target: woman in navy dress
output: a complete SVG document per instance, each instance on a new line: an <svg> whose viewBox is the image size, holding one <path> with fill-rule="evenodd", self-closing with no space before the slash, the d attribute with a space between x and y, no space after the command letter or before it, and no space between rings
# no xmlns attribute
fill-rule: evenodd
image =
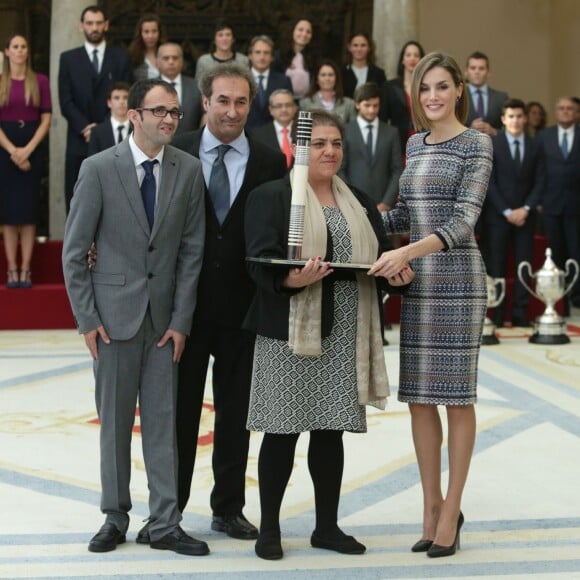
<svg viewBox="0 0 580 580"><path fill-rule="evenodd" d="M492 162L492 145L488 136L464 126L468 105L467 94L458 65L450 56L433 52L423 58L415 69L411 90L413 116L418 133L410 137L407 146L407 165L400 181L400 201L384 218L388 233L410 233L410 244L383 254L371 269L376 274L390 276L410 264L417 274L402 302L399 400L409 404L414 442L423 489L423 536L411 549L416 552L426 552L431 557L453 555L459 546L459 533L463 520L460 505L474 445L476 429L475 410L478 360L482 327L487 303L486 270L474 237L474 230L486 193ZM449 484L444 497L441 488L441 451L443 437L438 405L446 406L448 430Z"/></svg>
<svg viewBox="0 0 580 580"><path fill-rule="evenodd" d="M7 287L31 287L30 263L34 246L42 169L42 158L39 146L48 132L51 120L51 101L48 77L33 72L31 67L28 41L21 35L13 35L6 44L2 74L0 78L0 182L0 213L8 268ZM21 262L18 268L17 257L19 241L21 249Z"/></svg>

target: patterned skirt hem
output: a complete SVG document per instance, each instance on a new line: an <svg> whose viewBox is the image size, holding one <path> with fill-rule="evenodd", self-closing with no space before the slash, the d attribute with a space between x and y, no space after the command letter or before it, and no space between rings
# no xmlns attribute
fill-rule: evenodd
<svg viewBox="0 0 580 580"><path fill-rule="evenodd" d="M420 397L408 395L398 395L398 402L430 405L459 406L465 406L472 405L477 403L477 397L473 397L462 399L449 399L433 397Z"/></svg>

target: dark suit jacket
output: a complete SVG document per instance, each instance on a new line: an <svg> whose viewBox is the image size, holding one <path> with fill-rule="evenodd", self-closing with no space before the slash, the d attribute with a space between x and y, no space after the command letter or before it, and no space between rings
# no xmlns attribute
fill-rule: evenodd
<svg viewBox="0 0 580 580"><path fill-rule="evenodd" d="M247 198L250 191L265 182L278 179L286 174L285 157L262 144L249 135L250 153L243 183L230 210L221 226L216 217L212 202L206 192L206 232L203 264L198 287L198 300L194 320L216 323L228 328L240 328L254 294L254 285L247 272L245 256L244 215ZM199 158L202 130L178 135L173 141L173 145Z"/></svg>
<svg viewBox="0 0 580 580"><path fill-rule="evenodd" d="M88 156L92 155L115 145L117 137L113 132L113 129L111 123L110 118L107 119L92 129L88 150ZM125 135L125 140L129 135Z"/></svg>
<svg viewBox="0 0 580 580"><path fill-rule="evenodd" d="M495 90L488 86L488 103L487 112L484 119L487 122L496 129L501 129L503 125L501 121L502 109L503 105L508 98L508 94L506 92ZM469 107L468 116L465 125L470 126L474 119L477 118L477 112L476 105L473 101L469 87L466 87L469 100Z"/></svg>
<svg viewBox="0 0 580 580"><path fill-rule="evenodd" d="M254 129L251 133L254 138L274 150L281 151L273 121L271 121L259 127Z"/></svg>
<svg viewBox="0 0 580 580"><path fill-rule="evenodd" d="M357 83L357 79L350 65L344 65L341 70L342 76L344 95L353 98ZM387 81L385 71L381 68L374 65L369 65L367 74L366 83L375 83L381 90Z"/></svg>
<svg viewBox="0 0 580 580"><path fill-rule="evenodd" d="M200 127L200 123L203 113L201 94L199 90L198 85L194 78L181 74L182 90L182 101L179 106L184 113L184 118L180 120L175 135L196 130Z"/></svg>
<svg viewBox="0 0 580 580"><path fill-rule="evenodd" d="M292 192L289 176L263 185L252 192L248 198L245 227L247 256L255 257L272 257L286 259L287 255L288 233ZM258 334L282 340L288 340L289 298L302 290L285 288L282 284L288 272L286 268L271 267L249 263L248 267L250 274L256 285L256 293L243 326ZM323 281L322 316L322 337L330 336L333 320L333 280L342 279L355 279L354 273L337 270ZM379 253L391 249L380 215L373 201L363 193L352 188L353 193L364 207L379 242ZM402 287L392 288L383 277L376 279L382 289L394 293L402 293ZM333 261L332 237L328 234L328 246L324 260Z"/></svg>
<svg viewBox="0 0 580 580"><path fill-rule="evenodd" d="M106 47L100 73L96 75L84 46L76 48L61 53L58 80L59 100L62 113L68 122L67 148L72 146L86 152L87 146L81 133L86 126L92 123L101 123L107 116L109 111L107 105L107 95L110 84L117 81L133 82L132 69L128 52L120 48L108 46Z"/></svg>
<svg viewBox="0 0 580 580"><path fill-rule="evenodd" d="M345 138L343 146L343 160L341 172L346 181L367 194L377 204L383 202L392 208L398 194L399 180L402 170L402 159L398 133L396 129L379 120L378 132L375 152L372 160L369 159L365 141L356 120L348 124L345 129Z"/></svg>
<svg viewBox="0 0 580 580"><path fill-rule="evenodd" d="M281 89L286 89L292 92L292 87L290 79L284 74L274 71L271 67L268 77L268 81L265 93L264 105L261 104L257 95L252 101L246 125L247 130L255 129L267 123L272 121L272 117L269 112L268 104L270 95L276 90Z"/></svg>
<svg viewBox="0 0 580 580"><path fill-rule="evenodd" d="M403 81L398 77L387 82L383 87L379 117L384 122L388 122L398 130L401 150L404 155L406 149L406 144L409 136L409 132L413 127L411 118L407 103Z"/></svg>
<svg viewBox="0 0 580 580"><path fill-rule="evenodd" d="M537 136L544 156L546 177L541 203L544 213L548 215L560 215L566 213L580 215L580 125L575 126L574 140L570 147L567 159L563 159L558 140L558 126L548 127Z"/></svg>
<svg viewBox="0 0 580 580"><path fill-rule="evenodd" d="M507 209L515 209L528 205L533 212L540 201L544 185L544 166L542 153L539 142L524 135L524 155L519 172L516 168L505 132L502 131L492 138L493 146L493 166L488 189L486 211L490 220L505 222L503 212Z"/></svg>

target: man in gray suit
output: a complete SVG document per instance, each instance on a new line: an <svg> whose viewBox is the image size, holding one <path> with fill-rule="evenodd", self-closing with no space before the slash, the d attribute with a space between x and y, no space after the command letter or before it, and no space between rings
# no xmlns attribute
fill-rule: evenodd
<svg viewBox="0 0 580 580"><path fill-rule="evenodd" d="M183 52L179 44L168 42L159 46L157 54L157 66L160 72L160 78L168 82L176 89L180 105L180 109L184 114L183 118L180 122L176 131L176 134L192 131L199 128L203 114L201 99L201 94L199 90L198 85L194 78L182 74L184 63Z"/></svg>
<svg viewBox="0 0 580 580"><path fill-rule="evenodd" d="M152 79L137 82L131 89L128 99L128 115L133 127L132 135L118 145L88 158L82 164L66 226L63 250L63 267L68 294L78 327L94 360L97 411L101 425L100 438L102 495L101 510L106 516L105 523L88 544L91 552L108 552L124 542L129 523L130 499L131 437L137 399L139 400L143 451L150 493L149 503L151 548L169 550L188 555L204 555L210 552L206 543L190 537L179 526L181 516L177 503L177 454L175 428L177 385L177 367L190 331L203 252L205 230L203 173L199 161L169 145L181 116L175 89L165 81ZM94 241L98 249L98 259L91 271L87 266L87 252Z"/></svg>
<svg viewBox="0 0 580 580"><path fill-rule="evenodd" d="M343 148L343 160L341 174L347 182L370 196L376 203L379 211L387 211L394 205L398 192L398 184L402 169L402 158L398 133L395 128L379 120L378 115L380 107L380 89L373 82L361 86L355 92L355 105L358 112L357 118L346 126Z"/></svg>

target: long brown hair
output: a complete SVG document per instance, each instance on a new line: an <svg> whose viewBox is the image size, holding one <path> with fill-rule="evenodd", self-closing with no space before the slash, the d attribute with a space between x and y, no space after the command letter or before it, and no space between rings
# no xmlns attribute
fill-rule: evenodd
<svg viewBox="0 0 580 580"><path fill-rule="evenodd" d="M31 55L29 42L25 36L21 34L14 34L8 38L4 48L8 49L14 38L19 37L23 38L26 42L28 49L25 77L25 102L28 106L31 104L37 108L40 104L40 93L36 74L33 70L31 64ZM4 106L8 104L10 95L11 81L11 72L9 58L4 54L2 70L2 74L0 78L0 106Z"/></svg>
<svg viewBox="0 0 580 580"><path fill-rule="evenodd" d="M157 25L159 33L157 48L162 44L166 42L166 34L160 18L156 13L144 13L139 19L136 24L131 42L128 49L129 51L133 67L137 67L142 64L145 58L145 47L141 33L143 24L149 22L155 22Z"/></svg>
<svg viewBox="0 0 580 580"><path fill-rule="evenodd" d="M342 81L342 76L336 63L330 59L322 59L319 63L313 76L308 96L312 98L320 89L317 78L321 69L325 66L332 68L335 75L335 87L334 85L335 100L337 104L342 103L344 96L344 91Z"/></svg>

